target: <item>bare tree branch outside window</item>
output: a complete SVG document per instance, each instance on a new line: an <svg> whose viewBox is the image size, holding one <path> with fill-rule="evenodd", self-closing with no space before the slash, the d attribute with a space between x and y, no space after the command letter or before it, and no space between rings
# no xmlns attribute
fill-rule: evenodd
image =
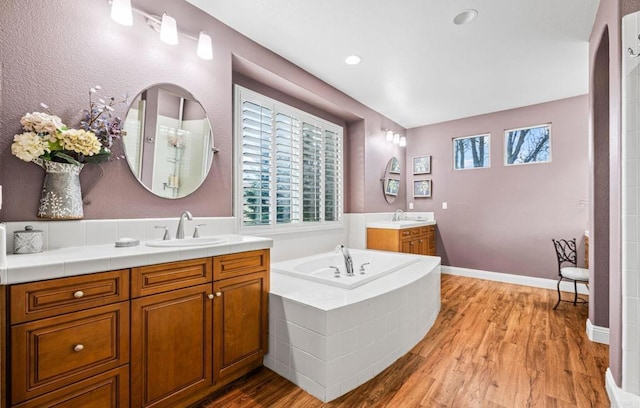
<svg viewBox="0 0 640 408"><path fill-rule="evenodd" d="M475 168L481 168L490 167L490 154L489 143L490 135L488 134L463 137L453 139L454 168L455 170Z"/></svg>
<svg viewBox="0 0 640 408"><path fill-rule="evenodd" d="M546 124L527 128L513 129L505 131L505 163L508 165L547 162L551 161L550 130L551 124Z"/></svg>

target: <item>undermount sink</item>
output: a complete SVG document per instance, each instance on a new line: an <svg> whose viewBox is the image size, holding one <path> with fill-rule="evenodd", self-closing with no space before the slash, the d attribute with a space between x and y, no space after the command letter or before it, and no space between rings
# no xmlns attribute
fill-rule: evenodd
<svg viewBox="0 0 640 408"><path fill-rule="evenodd" d="M146 242L146 245L152 247L177 247L198 246L202 246L222 244L228 241L225 239L213 237L199 237L197 238L188 238L180 239L162 240L150 241Z"/></svg>

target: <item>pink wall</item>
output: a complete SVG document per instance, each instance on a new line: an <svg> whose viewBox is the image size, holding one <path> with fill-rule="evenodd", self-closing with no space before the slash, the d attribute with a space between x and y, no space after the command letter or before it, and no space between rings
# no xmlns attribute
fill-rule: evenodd
<svg viewBox="0 0 640 408"><path fill-rule="evenodd" d="M580 241L587 227L588 207L580 201L588 199L588 96L577 97L432 125L409 130L407 151L415 155L432 154L432 199L412 199L415 211L433 211L438 224L438 252L445 265L552 279L557 279L557 264L551 238L562 237L577 237ZM503 166L504 130L542 124L551 122L551 141L552 163L514 166ZM453 171L452 138L490 132L491 168ZM448 202L448 210L442 210L442 202Z"/></svg>
<svg viewBox="0 0 640 408"><path fill-rule="evenodd" d="M392 206L386 203L380 191L380 174L392 154L403 160L403 150L368 142L383 137L382 126L404 131L398 125L229 28L187 3L168 0L133 0L133 6L153 14L169 13L177 19L179 28L194 36L202 28L214 37L214 61L202 61L195 56L195 41L181 37L178 47L160 43L157 33L149 29L141 16L134 14L134 27L123 27L109 18L110 6L105 0L69 1L8 0L0 2L0 26L4 28L0 42L1 67L0 72L0 179L5 197L0 216L1 221L35 220L43 175L42 170L34 164L22 162L10 154L13 135L21 131L19 121L25 113L40 110L39 103L44 102L70 126L77 126L80 112L88 103L88 88L100 84L107 96L129 93L132 98L144 88L157 83L174 83L190 91L202 104L211 119L216 146L221 150L216 156L209 177L197 191L188 197L176 200L163 199L152 195L136 181L123 159L103 164L105 174L86 198L85 219L115 218L174 217L187 208L197 216L232 216L232 142L233 70L255 78L306 103L319 106L348 123L347 130L354 124L357 133L353 138L347 135L348 150L356 152L346 163L345 173L354 179L345 182L358 188L347 189L346 212L392 211L405 206L404 199L400 199ZM99 172L85 169L80 176L84 186L93 183ZM117 113L124 115L124 107Z"/></svg>

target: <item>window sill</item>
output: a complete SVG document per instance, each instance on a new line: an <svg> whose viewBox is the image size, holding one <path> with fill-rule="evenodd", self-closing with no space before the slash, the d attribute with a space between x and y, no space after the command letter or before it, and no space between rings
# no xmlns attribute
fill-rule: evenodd
<svg viewBox="0 0 640 408"><path fill-rule="evenodd" d="M271 227L242 227L238 230L240 234L267 237L285 235L289 235L297 233L301 233L336 230L344 230L344 223L336 223L334 224L328 224L312 226L284 227L275 228Z"/></svg>

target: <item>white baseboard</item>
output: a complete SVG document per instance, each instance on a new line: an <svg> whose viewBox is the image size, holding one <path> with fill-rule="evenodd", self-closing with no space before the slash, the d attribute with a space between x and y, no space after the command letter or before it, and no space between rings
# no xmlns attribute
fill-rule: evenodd
<svg viewBox="0 0 640 408"><path fill-rule="evenodd" d="M593 342L597 342L603 344L609 344L609 328L602 327L598 326L594 326L589 319L587 319L586 326L586 331L589 339Z"/></svg>
<svg viewBox="0 0 640 408"><path fill-rule="evenodd" d="M605 378L605 384L610 403L611 408L640 408L640 396L627 392L618 387L609 368L607 368Z"/></svg>
<svg viewBox="0 0 640 408"><path fill-rule="evenodd" d="M495 272L485 271L473 269L448 266L441 266L441 272L446 274L469 277L506 283L556 290L557 288L557 280L517 275ZM568 292L574 292L573 282L563 281L560 287L561 291ZM578 293L588 295L588 290L584 284L578 284Z"/></svg>

